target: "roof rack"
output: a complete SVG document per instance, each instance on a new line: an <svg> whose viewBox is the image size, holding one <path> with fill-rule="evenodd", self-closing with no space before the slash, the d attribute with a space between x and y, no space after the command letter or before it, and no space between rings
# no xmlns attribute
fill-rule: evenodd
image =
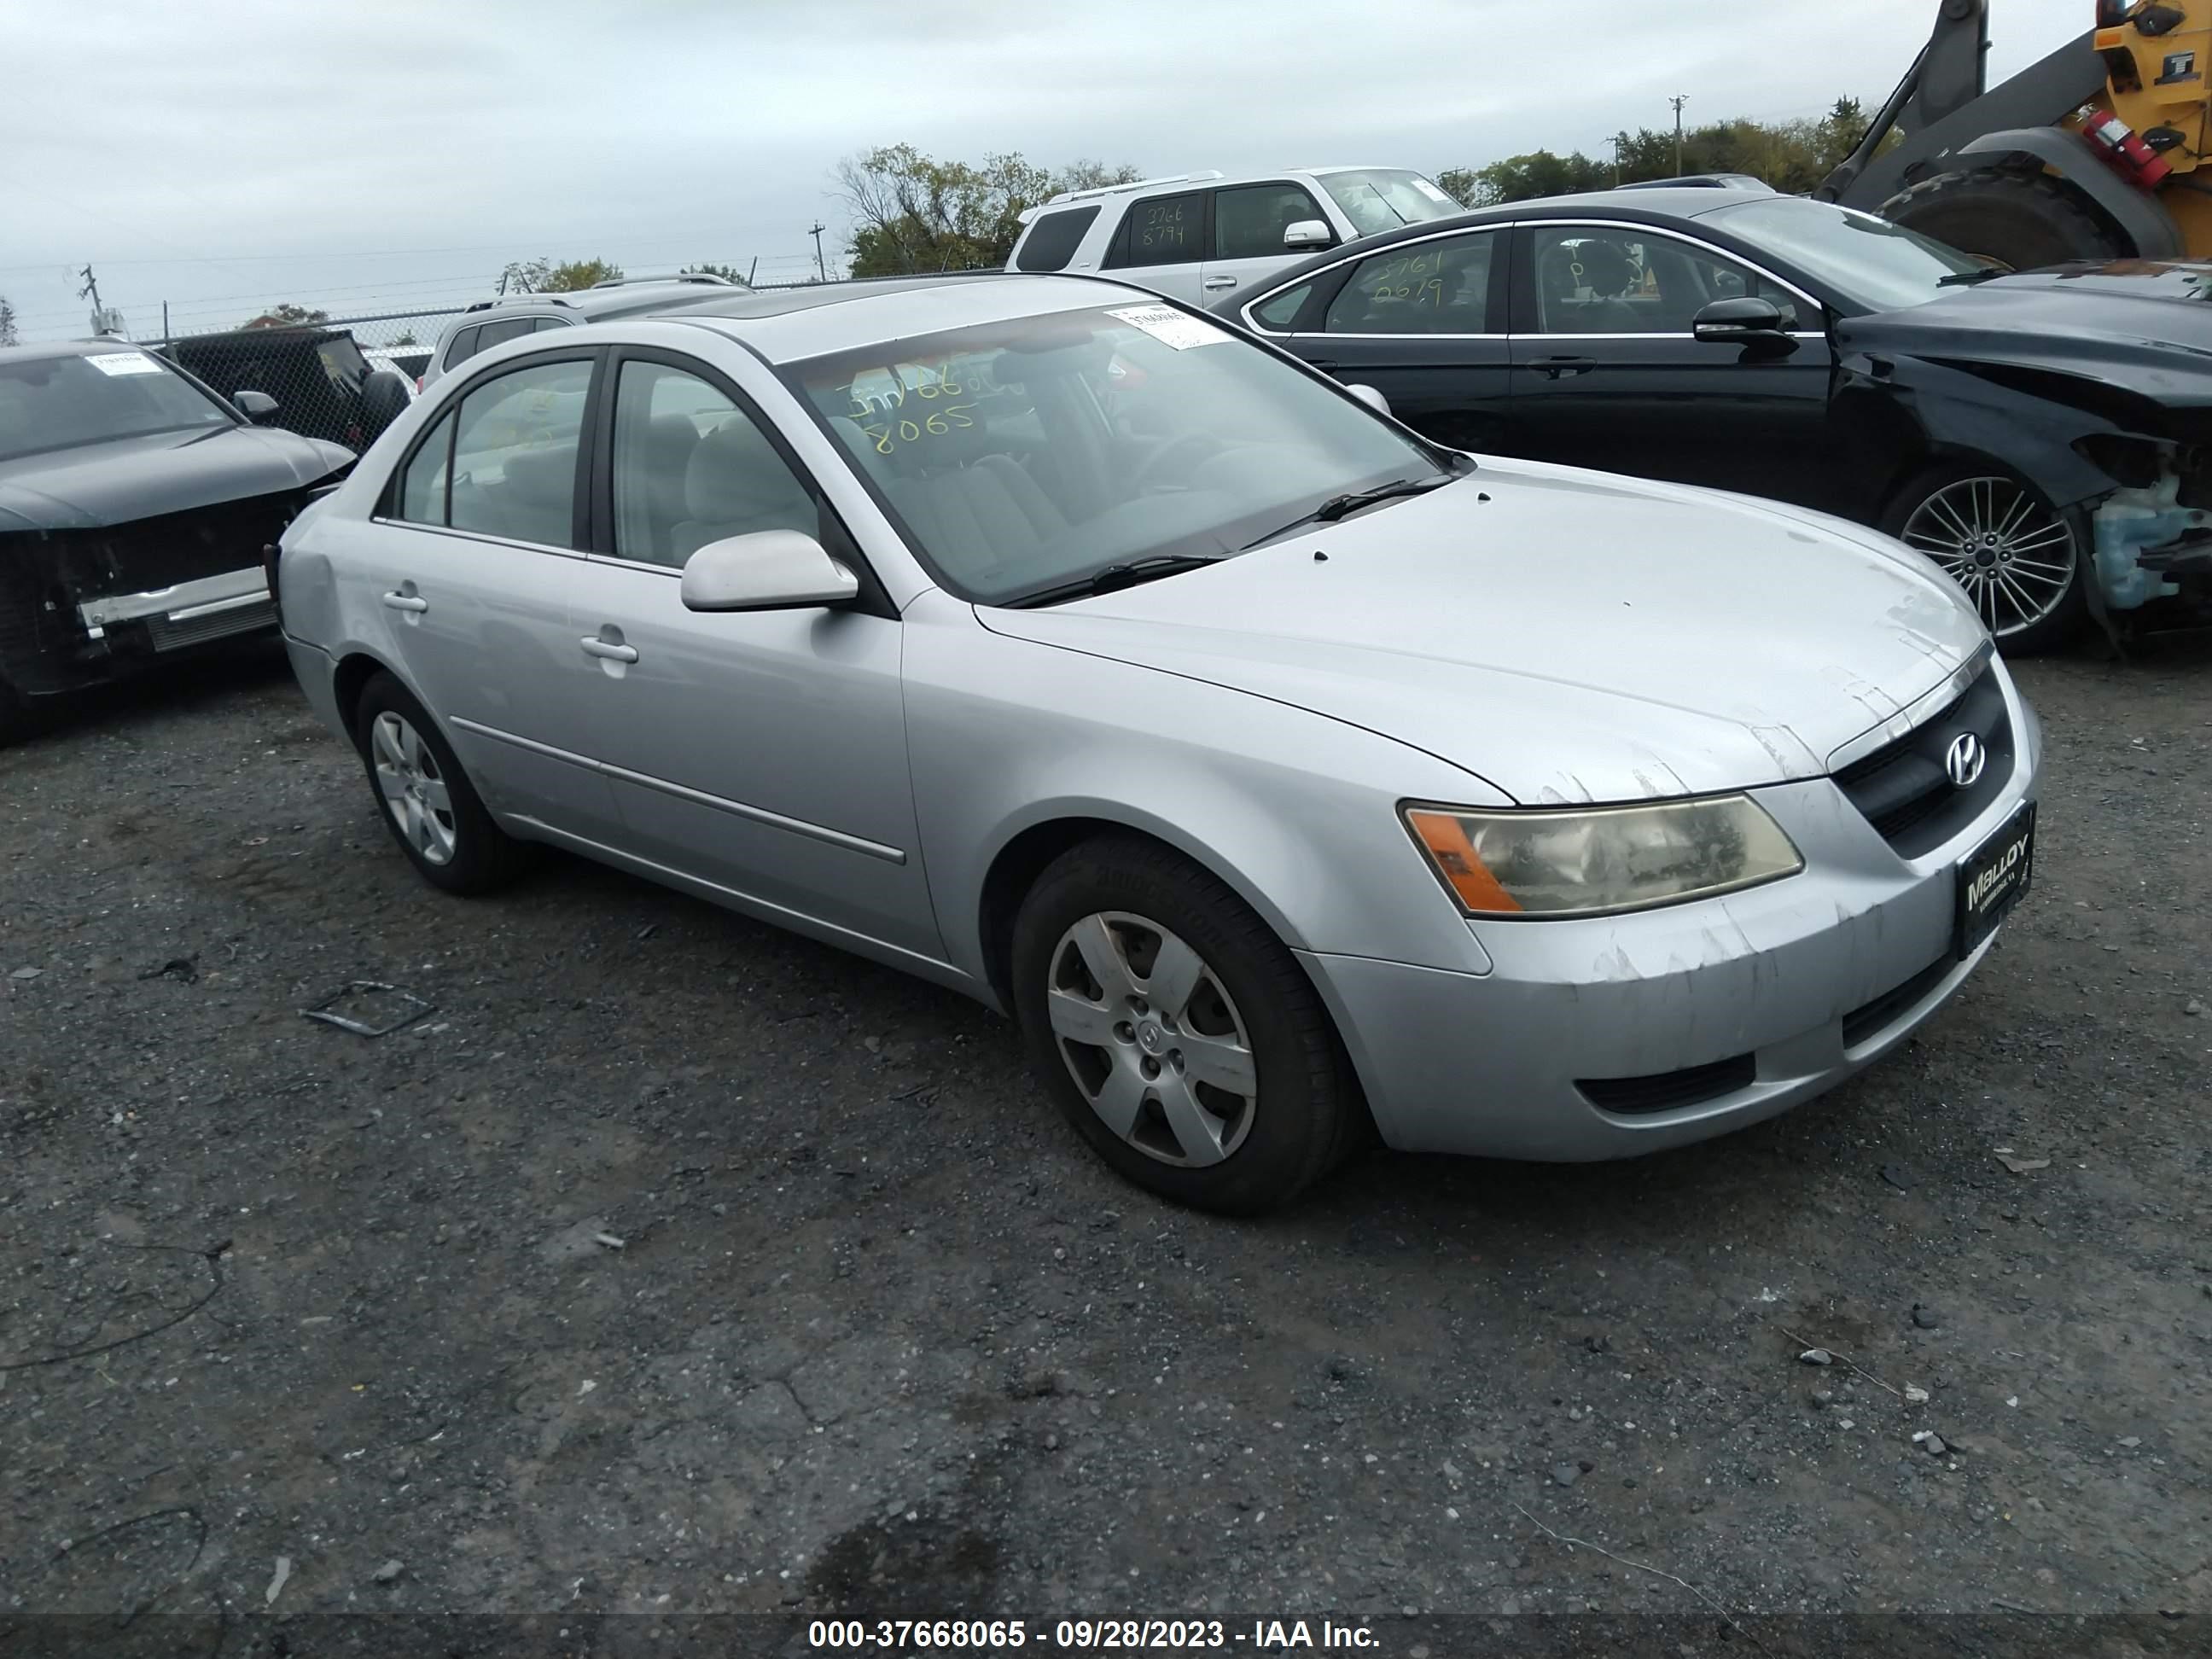
<svg viewBox="0 0 2212 1659"><path fill-rule="evenodd" d="M1223 172L1217 169L1170 175L1164 175L1122 183L1058 192L1041 206L1051 206L1074 201L1091 199L1170 184L1212 180L1224 177Z"/></svg>
<svg viewBox="0 0 2212 1659"><path fill-rule="evenodd" d="M703 271L683 270L666 273L650 273L608 278L592 284L592 289L609 289L645 283L684 283L729 287L741 287L744 285L717 274Z"/></svg>
<svg viewBox="0 0 2212 1659"><path fill-rule="evenodd" d="M1642 190L1702 188L1739 191L1749 193L1778 194L1769 184L1753 175L1743 173L1711 173L1629 183L1615 187L1623 190Z"/></svg>

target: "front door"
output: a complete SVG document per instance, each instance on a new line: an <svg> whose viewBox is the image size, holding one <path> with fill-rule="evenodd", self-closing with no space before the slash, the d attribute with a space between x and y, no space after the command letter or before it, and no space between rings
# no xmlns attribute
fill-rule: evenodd
<svg viewBox="0 0 2212 1659"><path fill-rule="evenodd" d="M1328 217L1310 192L1299 185L1285 181L1222 187L1212 193L1209 252L1203 268L1202 303L1212 306L1261 281L1329 243L1316 243L1293 248L1285 246L1285 235L1291 226L1310 221L1328 225Z"/></svg>
<svg viewBox="0 0 2212 1659"><path fill-rule="evenodd" d="M1524 278L1515 297L1511 416L1504 439L1510 453L1676 482L1707 485L1831 508L1841 505L1828 410L1832 362L1821 316L1813 302L1703 243L1644 227L1536 221L1521 228ZM1789 338L1753 345L1698 343L1691 331L1696 314L1712 301L1750 295L1774 299L1796 326Z"/></svg>
<svg viewBox="0 0 2212 1659"><path fill-rule="evenodd" d="M778 919L805 918L935 959L942 950L922 867L908 775L900 671L903 630L896 617L822 607L748 613L692 613L680 601L680 568L691 553L712 540L776 528L822 535L825 526L816 491L735 388L704 364L665 354L629 353L615 362L608 467L611 550L587 561L578 579L570 648L594 675L592 739L624 818L623 851L726 889Z"/></svg>

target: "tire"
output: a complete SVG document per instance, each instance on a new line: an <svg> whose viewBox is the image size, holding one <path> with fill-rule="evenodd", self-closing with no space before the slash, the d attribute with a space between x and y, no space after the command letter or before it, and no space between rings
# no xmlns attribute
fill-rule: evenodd
<svg viewBox="0 0 2212 1659"><path fill-rule="evenodd" d="M361 422L364 435L362 447L364 452L409 406L411 400L404 379L392 369L376 369L366 378L361 394Z"/></svg>
<svg viewBox="0 0 2212 1659"><path fill-rule="evenodd" d="M2075 187L2048 174L1987 169L1942 173L1916 185L1882 204L1881 217L1972 254L2021 270L2081 260L2103 261L2126 257L2135 251Z"/></svg>
<svg viewBox="0 0 2212 1659"><path fill-rule="evenodd" d="M490 892L511 881L524 865L526 848L495 823L437 725L393 676L380 671L363 687L355 714L355 736L380 819L422 878L448 892L471 896Z"/></svg>
<svg viewBox="0 0 2212 1659"><path fill-rule="evenodd" d="M1996 463L1971 460L1947 464L1918 475L1899 491L1882 519L1881 529L1933 558L1966 592L2008 656L2033 656L2061 648L2078 634L2087 615L2087 584L2091 578L2090 541L2081 515L2057 509L2033 484Z"/></svg>
<svg viewBox="0 0 2212 1659"><path fill-rule="evenodd" d="M1328 1012L1303 969L1264 921L1224 884L1161 845L1134 836L1103 836L1070 849L1043 872L1016 920L1012 963L1017 1015L1038 1078L1077 1132L1125 1179L1176 1202L1220 1213L1253 1214L1286 1204L1352 1151L1367 1119ZM1166 963L1183 990L1162 981Z"/></svg>

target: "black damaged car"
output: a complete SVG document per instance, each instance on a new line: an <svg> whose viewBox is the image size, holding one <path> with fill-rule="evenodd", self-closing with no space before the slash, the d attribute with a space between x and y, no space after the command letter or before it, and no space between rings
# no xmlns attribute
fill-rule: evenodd
<svg viewBox="0 0 2212 1659"><path fill-rule="evenodd" d="M276 407L265 393L241 391L234 405L153 355L113 339L0 349L0 742L45 702L187 651L272 628L276 619L263 554L319 488L336 482L355 459L343 447L252 422Z"/></svg>
<svg viewBox="0 0 2212 1659"><path fill-rule="evenodd" d="M1452 447L1616 471L1786 500L1879 527L1926 553L1962 584L2008 652L2054 647L2093 614L2112 629L2205 619L2212 602L2212 265L2129 263L2010 274L1879 219L1731 178L1516 204L1382 234L1315 256L1216 309L1341 380L1379 390L1401 420Z"/></svg>

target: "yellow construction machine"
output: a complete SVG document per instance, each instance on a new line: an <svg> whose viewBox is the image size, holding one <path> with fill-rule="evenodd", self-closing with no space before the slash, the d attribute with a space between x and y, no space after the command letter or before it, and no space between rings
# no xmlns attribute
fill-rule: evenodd
<svg viewBox="0 0 2212 1659"><path fill-rule="evenodd" d="M2208 132L2207 74L2212 74L2212 0L2094 0L2094 27L1997 87L1987 85L1990 0L1942 0L1931 37L1855 151L1814 192L1820 198L1866 210L2000 264L2020 270L2083 259L2212 258L2212 132Z"/></svg>

